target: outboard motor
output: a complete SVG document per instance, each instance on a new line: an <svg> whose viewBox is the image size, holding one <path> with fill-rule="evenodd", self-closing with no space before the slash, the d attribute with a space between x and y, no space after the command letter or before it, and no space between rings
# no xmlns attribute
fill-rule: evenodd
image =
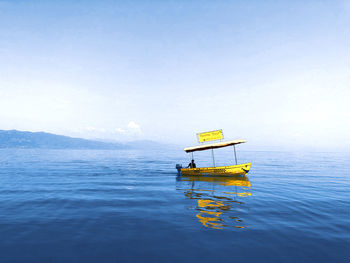
<svg viewBox="0 0 350 263"><path fill-rule="evenodd" d="M181 175L181 171L182 165L180 164L176 164L176 168L178 172L178 174L176 175L180 176Z"/></svg>

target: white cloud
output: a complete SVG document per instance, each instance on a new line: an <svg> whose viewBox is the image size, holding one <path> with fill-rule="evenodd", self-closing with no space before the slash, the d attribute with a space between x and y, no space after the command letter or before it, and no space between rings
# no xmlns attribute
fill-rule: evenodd
<svg viewBox="0 0 350 263"><path fill-rule="evenodd" d="M142 134L141 128L140 125L133 121L130 121L126 127L124 128L120 128L120 127L115 129L115 133L116 132L120 134L128 135L135 136L133 135L138 135Z"/></svg>
<svg viewBox="0 0 350 263"><path fill-rule="evenodd" d="M119 133L123 133L122 134L126 133L126 130L121 128L116 128L115 131Z"/></svg>
<svg viewBox="0 0 350 263"><path fill-rule="evenodd" d="M128 128L132 130L140 130L140 125L139 125L133 121L130 121L128 124Z"/></svg>

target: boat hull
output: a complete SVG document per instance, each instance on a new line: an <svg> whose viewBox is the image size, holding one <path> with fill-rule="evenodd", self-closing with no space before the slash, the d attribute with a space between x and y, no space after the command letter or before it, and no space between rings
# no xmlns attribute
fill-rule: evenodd
<svg viewBox="0 0 350 263"><path fill-rule="evenodd" d="M250 169L251 165L251 163L246 163L244 164L235 165L229 166L213 167L191 168L181 168L180 171L181 175L186 176L229 176L244 175L248 173Z"/></svg>

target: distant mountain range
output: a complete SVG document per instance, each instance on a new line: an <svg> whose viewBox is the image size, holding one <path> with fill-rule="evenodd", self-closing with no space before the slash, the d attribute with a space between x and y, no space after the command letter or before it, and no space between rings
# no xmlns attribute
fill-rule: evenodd
<svg viewBox="0 0 350 263"><path fill-rule="evenodd" d="M168 147L162 144L150 141L137 141L125 143L108 142L104 142L95 140L90 140L79 138L75 138L43 132L33 132L13 130L0 130L0 148L32 148L55 149L131 149L152 148L156 149Z"/></svg>

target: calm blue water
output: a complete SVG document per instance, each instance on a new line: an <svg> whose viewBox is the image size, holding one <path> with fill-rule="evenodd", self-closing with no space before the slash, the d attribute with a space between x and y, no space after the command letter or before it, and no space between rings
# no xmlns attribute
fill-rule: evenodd
<svg viewBox="0 0 350 263"><path fill-rule="evenodd" d="M188 157L181 151L129 151L15 150L1 149L0 154L0 262L350 262L350 154L325 153L239 152L239 162L252 161L252 168L247 178L238 178L226 181L218 179L211 181L176 178L175 163L188 164ZM232 152L217 152L218 164L232 161ZM210 162L210 156L201 153L196 159L198 165L204 165Z"/></svg>

